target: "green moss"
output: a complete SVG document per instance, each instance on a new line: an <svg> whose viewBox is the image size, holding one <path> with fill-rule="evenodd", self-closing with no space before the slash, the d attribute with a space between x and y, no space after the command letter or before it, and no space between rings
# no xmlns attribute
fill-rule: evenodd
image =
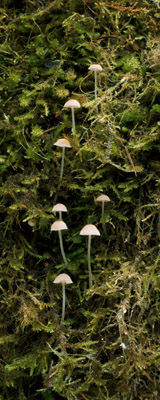
<svg viewBox="0 0 160 400"><path fill-rule="evenodd" d="M143 107L143 108L135 104L129 107L120 114L119 117L122 123L132 122L136 122L145 121L147 116L147 109Z"/></svg>
<svg viewBox="0 0 160 400"><path fill-rule="evenodd" d="M140 70L140 63L136 54L126 54L117 61L116 66L117 68L121 67L123 72L127 73L128 72L133 73L139 70Z"/></svg>
<svg viewBox="0 0 160 400"><path fill-rule="evenodd" d="M0 269L0 337L1 353L0 396L5 400L103 400L141 400L158 398L159 388L159 262L159 202L159 49L158 4L144 0L140 0L136 5L125 0L108 2L82 1L28 1L20 3L12 0L2 0L1 9L0 83L1 99L0 117L1 144L0 167L0 246L1 250ZM64 244L68 265L62 263L57 234L50 231L51 224L59 217L52 212L52 206L58 202L64 203L69 211L62 216L69 229L64 233ZM102 234L97 238L92 237L91 256L93 276L93 287L88 291L88 273L86 240L80 236L80 231L86 223L94 223ZM70 274L74 283L66 286L66 320L61 325L61 287L53 285L54 276L63 272ZM62 151L54 146L56 140L63 137L70 141L72 148L66 149L63 180L59 180ZM82 108L75 110L76 134L72 132L71 111L64 108L64 103L70 98L77 98ZM98 74L98 98L94 101L94 75L87 70L91 63L100 63L104 69ZM112 200L105 205L103 218L101 208L95 199L104 192Z"/></svg>

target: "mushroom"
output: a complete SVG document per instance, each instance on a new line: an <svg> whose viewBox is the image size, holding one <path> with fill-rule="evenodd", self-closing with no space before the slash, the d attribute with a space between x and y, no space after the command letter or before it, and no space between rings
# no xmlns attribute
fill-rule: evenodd
<svg viewBox="0 0 160 400"><path fill-rule="evenodd" d="M80 108L80 104L77 100L73 99L71 99L67 101L64 105L64 107L69 108L71 108L72 118L72 125L73 133L77 132L76 131L75 123L75 119L74 108Z"/></svg>
<svg viewBox="0 0 160 400"><path fill-rule="evenodd" d="M111 201L109 197L107 195L101 194L103 195L98 196L96 200L97 201L102 203L102 219L104 215L104 203L107 202Z"/></svg>
<svg viewBox="0 0 160 400"><path fill-rule="evenodd" d="M63 230L68 229L66 224L62 221L60 220L56 220L51 226L51 231L58 231L59 237L60 246L62 257L64 261L64 263L68 264L67 263L67 260L65 256L63 245L62 233L60 232Z"/></svg>
<svg viewBox="0 0 160 400"><path fill-rule="evenodd" d="M93 64L88 68L90 71L94 71L95 83L94 94L95 92L95 100L97 97L97 72L102 71L102 69L101 65L97 64Z"/></svg>
<svg viewBox="0 0 160 400"><path fill-rule="evenodd" d="M64 320L65 314L65 284L72 284L73 282L70 277L70 276L64 273L60 274L55 278L54 283L58 284L61 283L62 285L62 313L61 322L65 321Z"/></svg>
<svg viewBox="0 0 160 400"><path fill-rule="evenodd" d="M89 279L89 288L91 288L92 284L92 280L91 263L90 257L91 247L91 236L94 235L100 236L100 232L99 231L96 227L96 226L92 224L88 224L87 226L86 224L80 232L80 235L87 235L88 237L88 263Z"/></svg>
<svg viewBox="0 0 160 400"><path fill-rule="evenodd" d="M67 139L63 138L62 139L58 139L54 144L56 146L62 147L62 157L61 164L60 179L62 179L64 166L64 159L65 151L65 147L70 148L72 147L70 143Z"/></svg>
<svg viewBox="0 0 160 400"><path fill-rule="evenodd" d="M57 204L53 206L52 211L55 212L59 212L59 219L62 220L62 212L67 212L67 210L66 206L61 203L57 203Z"/></svg>
<svg viewBox="0 0 160 400"><path fill-rule="evenodd" d="M28 219L28 224L31 228L32 226L32 231L34 232L35 231L36 223L34 219L30 219L29 221Z"/></svg>

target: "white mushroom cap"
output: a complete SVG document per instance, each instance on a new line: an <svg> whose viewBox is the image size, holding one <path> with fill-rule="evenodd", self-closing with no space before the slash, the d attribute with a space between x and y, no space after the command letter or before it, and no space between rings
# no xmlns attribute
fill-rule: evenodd
<svg viewBox="0 0 160 400"><path fill-rule="evenodd" d="M89 66L91 67L87 68L92 71L102 71L102 69L101 65L97 64L93 64Z"/></svg>
<svg viewBox="0 0 160 400"><path fill-rule="evenodd" d="M107 195L101 194L103 195L98 196L96 200L96 201L101 202L107 202L111 201L109 197Z"/></svg>
<svg viewBox="0 0 160 400"><path fill-rule="evenodd" d="M51 231L59 231L63 230L68 229L66 224L62 221L60 220L56 220L51 226Z"/></svg>
<svg viewBox="0 0 160 400"><path fill-rule="evenodd" d="M80 235L88 235L88 236L92 235L96 235L100 236L100 232L99 231L96 227L96 226L92 224L87 224L89 225L84 226L80 232Z"/></svg>
<svg viewBox="0 0 160 400"><path fill-rule="evenodd" d="M54 144L55 146L66 147L71 148L72 147L70 143L67 139L63 138L62 139L58 139Z"/></svg>
<svg viewBox="0 0 160 400"><path fill-rule="evenodd" d="M60 203L57 203L57 204L53 206L52 211L55 212L67 212L67 210L66 206Z"/></svg>
<svg viewBox="0 0 160 400"><path fill-rule="evenodd" d="M73 108L80 108L81 107L79 102L78 101L74 99L71 99L67 101L64 105L64 107Z"/></svg>
<svg viewBox="0 0 160 400"><path fill-rule="evenodd" d="M35 227L36 224L34 220L30 219L29 221L28 219L28 225L32 227Z"/></svg>
<svg viewBox="0 0 160 400"><path fill-rule="evenodd" d="M70 276L64 273L63 273L61 274L60 274L55 278L54 283L58 283L56 284L61 283L68 284L72 284L73 282L70 277Z"/></svg>

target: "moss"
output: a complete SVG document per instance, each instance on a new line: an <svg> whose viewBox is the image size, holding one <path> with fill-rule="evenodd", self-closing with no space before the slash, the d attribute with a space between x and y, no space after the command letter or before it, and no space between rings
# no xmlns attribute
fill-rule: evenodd
<svg viewBox="0 0 160 400"><path fill-rule="evenodd" d="M27 1L21 2L3 0L1 6L0 86L1 96L0 120L1 142L0 169L0 210L1 214L0 231L1 258L0 263L0 300L1 304L0 325L1 367L0 389L2 400L44 400L93 400L106 399L116 400L159 399L159 274L159 210L160 206L159 187L159 44L158 3L144 0L127 2L63 1ZM56 201L64 203L68 209L64 219L68 227L64 237L64 245L68 263L67 268L62 262L57 235L51 235L50 228L56 217L51 210ZM88 291L88 279L86 241L80 237L80 229L88 223L96 224L102 236L93 240L91 255L94 285ZM56 275L63 272L69 273L74 283L67 290L66 319L61 324L61 288L54 288L53 281ZM59 182L61 154L54 146L55 141L62 137L68 139L73 147L65 155L65 166L63 180ZM76 98L81 104L81 108L75 111L76 121L76 134L72 132L71 113L62 107L69 97ZM98 98L94 100L94 76L87 71L90 63L100 63L104 69L98 75ZM103 218L95 198L104 192L112 200L106 205Z"/></svg>
<svg viewBox="0 0 160 400"><path fill-rule="evenodd" d="M121 67L123 72L127 73L128 72L133 73L140 69L140 63L136 54L126 54L117 61L116 66L117 68Z"/></svg>
<svg viewBox="0 0 160 400"><path fill-rule="evenodd" d="M132 122L132 121L136 123L139 122L146 120L147 114L147 109L143 107L144 108L137 106L139 105L131 105L131 107L129 107L122 113L119 116L120 119L123 124L128 122Z"/></svg>

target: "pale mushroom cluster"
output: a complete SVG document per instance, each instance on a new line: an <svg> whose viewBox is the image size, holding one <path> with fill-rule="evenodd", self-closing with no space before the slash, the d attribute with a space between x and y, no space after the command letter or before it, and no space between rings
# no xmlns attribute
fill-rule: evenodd
<svg viewBox="0 0 160 400"><path fill-rule="evenodd" d="M62 213L67 213L67 208L63 203L58 203L53 206L52 211L54 213L59 213L59 218L52 223L51 227L51 231L58 232L60 248L61 253L64 264L68 267L68 262L64 250L62 232L63 230L67 230L68 228L66 224L62 218ZM92 286L93 282L91 264L91 240L92 236L100 236L100 232L95 225L91 224L86 224L80 231L80 235L88 236L88 248L87 252L88 256L88 263L89 285L89 290ZM65 316L65 306L66 302L65 287L66 284L73 284L72 280L69 275L65 273L60 273L54 280L54 284L62 284L62 315L61 320L63 323ZM62 181L64 171L64 167L65 149L72 147L70 141L65 138L60 138L53 144L62 148L62 153L60 175L60 181ZM72 117L72 133L74 134L76 133L75 114L75 109L81 107L79 102L74 99L69 99L64 105L65 108L70 108ZM93 64L89 66L89 71L94 72L94 94L95 100L97 97L97 73L103 70L100 64ZM102 218L104 215L104 204L111 200L107 195L103 194L98 196L96 200L97 202L101 202L102 206Z"/></svg>
<svg viewBox="0 0 160 400"><path fill-rule="evenodd" d="M72 133L75 134L76 132L75 113L75 109L80 108L81 106L78 100L74 99L70 99L64 104L64 108L68 108L71 109L72 121ZM62 148L61 168L60 173L60 180L62 180L64 168L64 162L65 152L65 148L70 148L72 147L70 142L68 139L62 138L60 139L59 139L53 144L56 146L58 146ZM90 70L88 71L94 72L94 94L95 100L97 97L97 73L102 71L102 68L100 64L91 64L88 69Z"/></svg>
<svg viewBox="0 0 160 400"><path fill-rule="evenodd" d="M63 260L66 265L68 264L67 259L65 255L63 244L62 234L62 230L67 230L68 228L66 224L62 219L62 214L63 212L67 212L67 208L64 204L60 203L58 203L53 206L52 211L54 213L59 213L59 220L54 221L51 226L51 231L58 231L60 247L61 253ZM89 285L89 289L91 288L93 283L91 265L91 240L92 236L100 236L100 233L96 226L92 224L87 224L81 229L80 234L82 236L88 236L88 252L87 250L88 258L88 263ZM65 285L73 283L72 280L68 274L64 273L60 274L55 278L54 283L61 283L62 285L62 315L61 319L62 323L64 321L65 313ZM101 195L97 197L96 201L101 202L102 202L102 215L103 217L104 209L104 203L110 201L110 198L106 195Z"/></svg>

